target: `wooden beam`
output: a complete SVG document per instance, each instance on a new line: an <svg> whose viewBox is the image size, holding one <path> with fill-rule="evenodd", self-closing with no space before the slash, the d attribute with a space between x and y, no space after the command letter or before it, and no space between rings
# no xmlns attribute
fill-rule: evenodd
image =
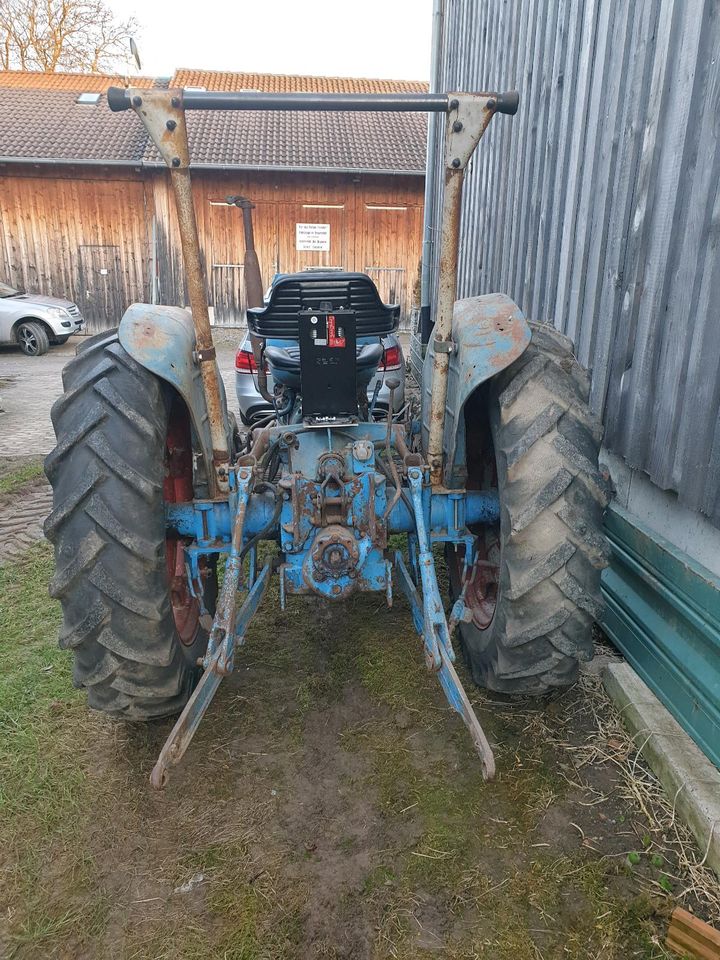
<svg viewBox="0 0 720 960"><path fill-rule="evenodd" d="M687 911L678 907L673 911L666 941L666 946L674 952L683 957L691 957L700 960L720 960L720 931L694 916Z"/></svg>

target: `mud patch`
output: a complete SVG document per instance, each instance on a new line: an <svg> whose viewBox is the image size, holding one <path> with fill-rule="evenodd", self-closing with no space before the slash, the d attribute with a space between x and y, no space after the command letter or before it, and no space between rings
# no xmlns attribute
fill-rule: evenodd
<svg viewBox="0 0 720 960"><path fill-rule="evenodd" d="M19 458L0 458L0 564L7 564L18 558L34 543L43 537L43 522L52 508L52 492L42 472L42 460L36 457Z"/></svg>

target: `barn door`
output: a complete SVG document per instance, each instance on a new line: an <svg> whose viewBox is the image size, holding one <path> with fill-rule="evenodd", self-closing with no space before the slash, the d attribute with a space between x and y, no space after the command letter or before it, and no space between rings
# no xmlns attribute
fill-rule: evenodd
<svg viewBox="0 0 720 960"><path fill-rule="evenodd" d="M211 300L213 307L213 324L225 326L241 326L244 321L246 304L243 264L230 263L226 264L218 264L212 263Z"/></svg>
<svg viewBox="0 0 720 960"><path fill-rule="evenodd" d="M209 243L205 251L208 270L208 297L213 325L239 326L244 322L245 299L243 273L244 246L242 232L242 213L236 207L227 205L223 199L209 199Z"/></svg>
<svg viewBox="0 0 720 960"><path fill-rule="evenodd" d="M303 270L307 267L333 266L347 269L346 209L344 203L294 202L280 202L278 206L278 270L282 273L291 273Z"/></svg>
<svg viewBox="0 0 720 960"><path fill-rule="evenodd" d="M119 247L108 245L80 245L78 249L81 287L78 303L86 320L86 331L93 333L117 326L126 307L121 277L119 254Z"/></svg>
<svg viewBox="0 0 720 960"><path fill-rule="evenodd" d="M359 259L365 272L369 274L376 284L383 302L400 304L401 328L407 329L415 284L418 277L419 249L419 240L421 236L422 208L416 205L404 204L391 204L366 202L363 207L359 241Z"/></svg>

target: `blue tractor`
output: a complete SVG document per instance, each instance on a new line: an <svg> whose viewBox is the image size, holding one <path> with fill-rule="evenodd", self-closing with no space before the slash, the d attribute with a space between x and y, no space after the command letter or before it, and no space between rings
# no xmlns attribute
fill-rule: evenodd
<svg viewBox="0 0 720 960"><path fill-rule="evenodd" d="M64 608L59 643L74 652L74 681L87 689L89 706L132 721L180 714L150 777L158 789L182 757L222 678L232 671L240 645L272 579L277 577L281 607L292 594L339 601L356 592L376 592L390 604L399 589L406 597L427 664L471 734L487 778L495 772L492 752L455 669L454 631L475 682L500 693L537 695L573 682L580 662L593 656L591 625L600 612L599 576L608 556L600 525L607 487L597 467L601 428L588 409L588 376L573 357L572 344L551 327L528 323L514 302L500 294L455 301L462 184L467 163L494 113L515 114L517 94L465 93L392 96L239 93L117 88L107 94L111 110L135 109L167 163L174 188L191 310L135 303L117 328L87 340L63 373L65 392L52 409L57 445L44 464L55 494L45 533L55 543L56 569L50 592ZM273 411L266 421L242 433L229 415L215 358L191 192L185 113L187 109L429 111L445 115L446 127L438 300L417 407L395 412L391 397L384 423L373 417L367 388L382 357L381 339L397 328L398 310L383 303L367 275L335 272L289 275L276 282L266 303L258 293L247 316L258 371L271 370L273 388L260 384ZM452 596L443 598L435 570L443 549Z"/></svg>

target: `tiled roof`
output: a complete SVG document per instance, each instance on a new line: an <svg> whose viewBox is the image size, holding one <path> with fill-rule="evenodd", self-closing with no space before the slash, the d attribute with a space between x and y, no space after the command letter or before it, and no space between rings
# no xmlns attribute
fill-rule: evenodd
<svg viewBox="0 0 720 960"><path fill-rule="evenodd" d="M193 166L237 166L242 168L323 169L424 173L426 141L426 117L422 114L400 113L344 113L324 114L316 112L202 111L188 113L187 118L191 162ZM153 143L149 143L145 158L148 163L162 163Z"/></svg>
<svg viewBox="0 0 720 960"><path fill-rule="evenodd" d="M50 90L5 89L0 96L0 159L73 162L139 163L146 148L147 133L133 112L117 114L110 113L104 96L95 104L77 104L77 92Z"/></svg>
<svg viewBox="0 0 720 960"><path fill-rule="evenodd" d="M124 86L125 78L119 75L78 73L47 73L32 71L0 71L0 88L31 89L80 92L104 92L111 86ZM144 88L152 87L156 81L150 77L135 77L130 78L133 85Z"/></svg>
<svg viewBox="0 0 720 960"><path fill-rule="evenodd" d="M351 113L198 111L188 113L191 165L249 168L312 169L422 173L425 165L426 115L407 113ZM163 163L134 113L110 113L103 94L97 104L77 104L78 92L91 92L89 81L100 81L99 75L22 74L29 86L21 88L16 73L0 73L0 86L6 85L0 97L0 158L49 162ZM364 80L353 78L317 78L179 70L170 86L203 86L209 89L260 89L266 92L416 93L425 91L425 84L406 81ZM56 89L35 85L40 77L58 80L70 77L75 86ZM102 91L119 78L104 76Z"/></svg>
<svg viewBox="0 0 720 960"><path fill-rule="evenodd" d="M420 81L412 81L345 77L327 77L215 71L178 68L170 84L174 87L201 87L215 91L228 91L253 90L272 93L304 92L323 93L369 94L398 93L427 93L428 83Z"/></svg>

